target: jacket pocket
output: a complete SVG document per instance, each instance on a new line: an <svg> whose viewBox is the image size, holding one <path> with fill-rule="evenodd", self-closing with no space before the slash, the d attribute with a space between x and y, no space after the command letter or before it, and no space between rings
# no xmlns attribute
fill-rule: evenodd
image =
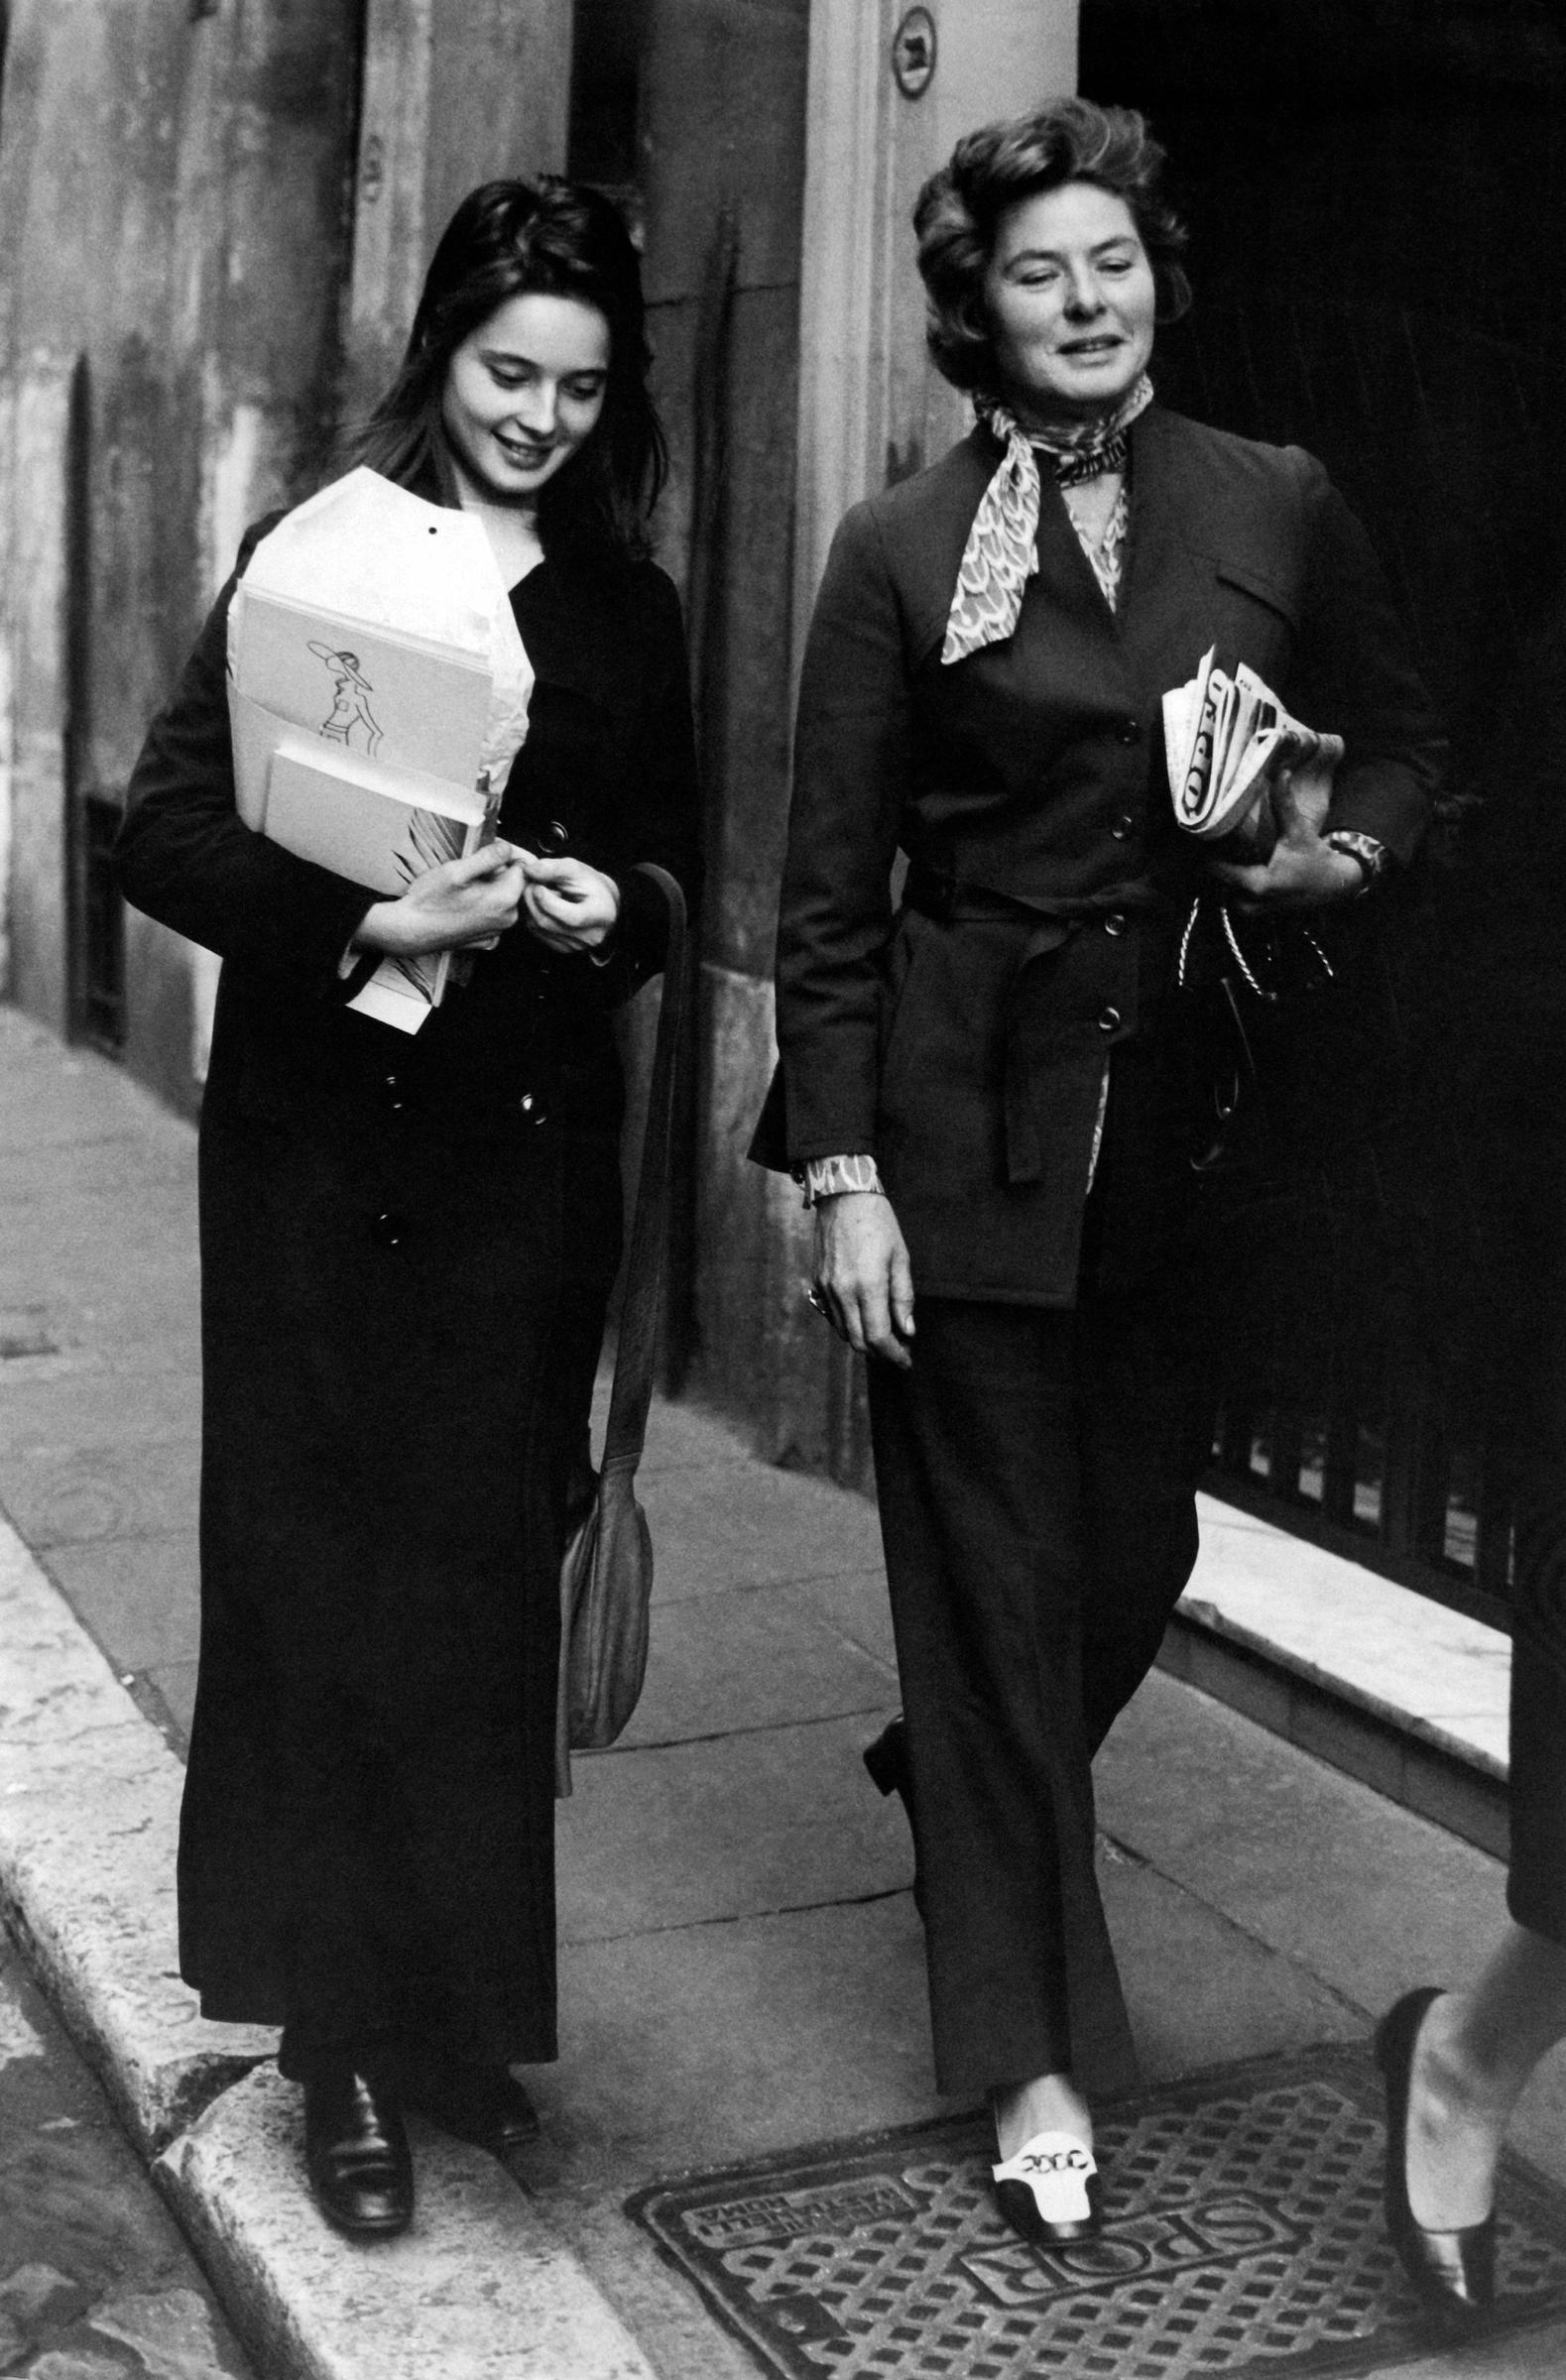
<svg viewBox="0 0 1566 2380"><path fill-rule="evenodd" d="M1247 562L1226 558L1214 561L1215 574L1220 584L1265 607L1293 633L1298 627L1298 608L1293 593L1274 576Z"/></svg>

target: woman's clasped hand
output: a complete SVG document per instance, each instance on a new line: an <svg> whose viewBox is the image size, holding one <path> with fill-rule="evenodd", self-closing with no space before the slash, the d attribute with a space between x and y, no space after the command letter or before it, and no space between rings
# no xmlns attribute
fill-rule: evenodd
<svg viewBox="0 0 1566 2380"><path fill-rule="evenodd" d="M524 879L523 907L528 927L542 943L562 956L600 950L618 922L620 891L611 878L572 857L538 857L526 852L521 855Z"/></svg>
<svg viewBox="0 0 1566 2380"><path fill-rule="evenodd" d="M1292 769L1285 763L1270 771L1270 805L1278 836L1265 861L1257 865L1216 858L1211 864L1212 874L1228 890L1238 908L1254 911L1315 908L1358 896L1366 888L1366 871L1356 859L1325 841L1321 831L1331 793L1332 762L1315 758Z"/></svg>
<svg viewBox="0 0 1566 2380"><path fill-rule="evenodd" d="M463 857L443 864L415 879L401 896L374 904L366 913L354 937L357 946L403 957L497 947L502 934L521 921L549 949L567 956L600 948L618 921L619 891L612 878L574 858L541 858L522 847L498 839Z"/></svg>

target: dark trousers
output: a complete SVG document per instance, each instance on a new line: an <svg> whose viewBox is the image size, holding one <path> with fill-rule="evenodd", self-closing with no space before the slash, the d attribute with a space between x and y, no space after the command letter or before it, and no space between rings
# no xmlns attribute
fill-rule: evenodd
<svg viewBox="0 0 1566 2380"><path fill-rule="evenodd" d="M923 1888L936 2074L941 2090L962 2095L1065 2069L1093 2089L1121 2088L1135 2079L1135 2054L1094 1871L1093 1753L1149 1667L1198 1550L1193 1493L1213 1437L1210 1368L1181 1284L1168 1278L1134 1294L1087 1294L1075 1312L929 1298L920 1300L912 1369L871 1366L871 1408L881 1515L907 1734L913 1824Z"/></svg>

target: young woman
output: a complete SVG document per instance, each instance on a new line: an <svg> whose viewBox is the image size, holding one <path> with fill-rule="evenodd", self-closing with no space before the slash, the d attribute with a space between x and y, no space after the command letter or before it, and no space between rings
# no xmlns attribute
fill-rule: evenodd
<svg viewBox="0 0 1566 2380"><path fill-rule="evenodd" d="M621 1088L608 1012L661 963L659 897L635 863L654 860L698 890L697 811L685 651L674 588L646 557L645 522L663 475L663 442L650 402L638 258L615 209L593 191L548 179L485 184L459 207L433 256L403 367L351 454L426 498L472 510L489 534L536 675L529 733L505 789L498 842L384 900L252 833L237 817L225 696L225 588L136 769L119 853L128 898L223 958L200 1142L203 1348L202 1646L181 1840L181 1967L209 2018L281 2024L281 2071L303 2083L307 2171L328 2217L359 2236L400 2231L414 2204L403 2101L502 2152L537 2123L510 2066L555 2056L551 1749L557 1645L556 1584L568 1467L579 1463L605 1303L618 1261ZM349 1011L345 1000L377 953L472 952L471 974L411 1038Z"/></svg>
<svg viewBox="0 0 1566 2380"><path fill-rule="evenodd" d="M1212 1139L1212 1093L1235 1053L1194 1042L1177 991L1182 930L1209 877L1173 820L1161 747L1160 702L1215 645L1224 669L1249 662L1299 716L1348 746L1322 833L1280 777L1281 836L1265 865L1223 868L1223 889L1257 910L1352 901L1418 841L1441 749L1364 536L1312 457L1228 436L1158 408L1147 375L1157 319L1182 303L1181 234L1158 190L1159 152L1137 114L1066 98L962 140L915 209L934 362L977 405L979 425L934 467L854 509L833 543L804 658L779 948L778 1016L786 1152L816 1210L815 1299L851 1346L868 1349L876 1470L905 1716L905 1780L917 1846L939 2087L994 2097L1001 2208L1029 2239L1071 2240L1099 2221L1089 2092L1130 2079L1133 2046L1095 1876L1091 1756L1148 1668L1196 1554L1195 1485L1212 1446L1194 1158ZM910 864L897 912L890 889L900 846Z"/></svg>

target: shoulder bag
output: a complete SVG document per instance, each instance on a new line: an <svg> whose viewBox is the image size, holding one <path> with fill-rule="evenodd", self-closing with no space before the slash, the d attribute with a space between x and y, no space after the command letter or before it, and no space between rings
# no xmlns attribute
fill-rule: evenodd
<svg viewBox="0 0 1566 2380"><path fill-rule="evenodd" d="M653 1390L668 1209L674 1096L686 1002L686 906L681 887L666 871L645 862L639 870L657 884L667 907L668 927L661 1007L603 1458L593 1496L566 1543L560 1573L561 1634L555 1732L555 1788L561 1799L571 1794L570 1751L606 1748L618 1738L634 1714L647 1665L654 1553L648 1523L634 1489Z"/></svg>

